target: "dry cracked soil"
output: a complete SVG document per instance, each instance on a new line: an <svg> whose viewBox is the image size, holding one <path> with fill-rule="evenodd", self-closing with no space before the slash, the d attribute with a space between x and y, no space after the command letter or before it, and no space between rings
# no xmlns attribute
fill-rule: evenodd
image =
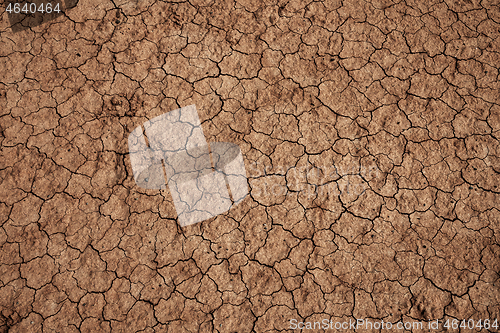
<svg viewBox="0 0 500 333"><path fill-rule="evenodd" d="M166 0L80 0L61 15L8 16L5 1L1 3L0 37L0 332L291 332L307 324L331 319L334 324L360 319L397 323L438 321L441 332L447 320L500 321L500 8L497 0L323 0ZM180 228L169 190L142 190L134 181L127 145L128 134L150 118L195 103L207 141L235 142L241 149L248 177L249 195L226 213L194 225ZM391 331L429 332L425 326ZM458 327L447 331L472 331Z"/></svg>

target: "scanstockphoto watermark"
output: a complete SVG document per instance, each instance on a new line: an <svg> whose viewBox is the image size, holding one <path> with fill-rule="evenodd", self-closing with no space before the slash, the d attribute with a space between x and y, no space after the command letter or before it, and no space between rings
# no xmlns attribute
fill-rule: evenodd
<svg viewBox="0 0 500 333"><path fill-rule="evenodd" d="M308 198L330 195L343 195L358 196L364 193L369 187L368 181L381 177L382 172L376 166L365 167L360 165L338 166L332 163L319 166L315 165L295 166L286 166L282 165L274 166L266 164L250 163L247 166L248 177L250 181L252 195L255 197L278 196L284 196L295 192Z"/></svg>
<svg viewBox="0 0 500 333"><path fill-rule="evenodd" d="M195 105L189 105L163 114L138 125L129 135L128 139L129 155L135 181L138 186L144 189L157 190L169 188L177 214L178 221L181 226L186 226L204 221L227 211L234 205L244 200L248 193L247 178L241 149L235 144L228 142L216 142L208 143L203 131L197 110Z"/></svg>
<svg viewBox="0 0 500 333"><path fill-rule="evenodd" d="M293 330L334 330L338 331L367 330L374 330L378 331L387 330L393 331L396 330L415 331L424 329L429 331L440 330L452 331L473 330L481 331L483 329L490 331L497 331L499 327L498 319L477 319L471 318L459 320L455 318L449 318L445 321L436 319L427 321L416 321L404 320L393 323L375 319L358 319L340 320L331 318L329 319L326 318L319 321L303 321L292 318L289 322L289 328Z"/></svg>
<svg viewBox="0 0 500 333"><path fill-rule="evenodd" d="M291 319L289 322L289 328L293 330L334 330L338 331L357 330L363 329L364 330L422 330L424 329L435 330L439 329L439 323L437 320L428 322L418 321L399 321L395 323L390 322L386 322L382 320L362 319L349 319L349 321L344 321L332 319L326 319L326 318L320 321L302 321L295 319Z"/></svg>

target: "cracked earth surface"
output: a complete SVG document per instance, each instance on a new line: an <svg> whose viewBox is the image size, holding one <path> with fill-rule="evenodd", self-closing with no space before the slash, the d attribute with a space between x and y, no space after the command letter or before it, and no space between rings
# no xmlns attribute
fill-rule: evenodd
<svg viewBox="0 0 500 333"><path fill-rule="evenodd" d="M0 332L290 332L289 320L310 321L370 318L393 322L438 319L500 319L500 83L500 7L495 0L396 1L223 0L157 1L88 0L53 20L13 31L5 12L0 23ZM241 147L247 169L250 196L226 213L196 225L180 228L169 190L143 190L135 184L128 155L127 136L136 127L157 115L195 103L208 141L233 142Z"/></svg>

